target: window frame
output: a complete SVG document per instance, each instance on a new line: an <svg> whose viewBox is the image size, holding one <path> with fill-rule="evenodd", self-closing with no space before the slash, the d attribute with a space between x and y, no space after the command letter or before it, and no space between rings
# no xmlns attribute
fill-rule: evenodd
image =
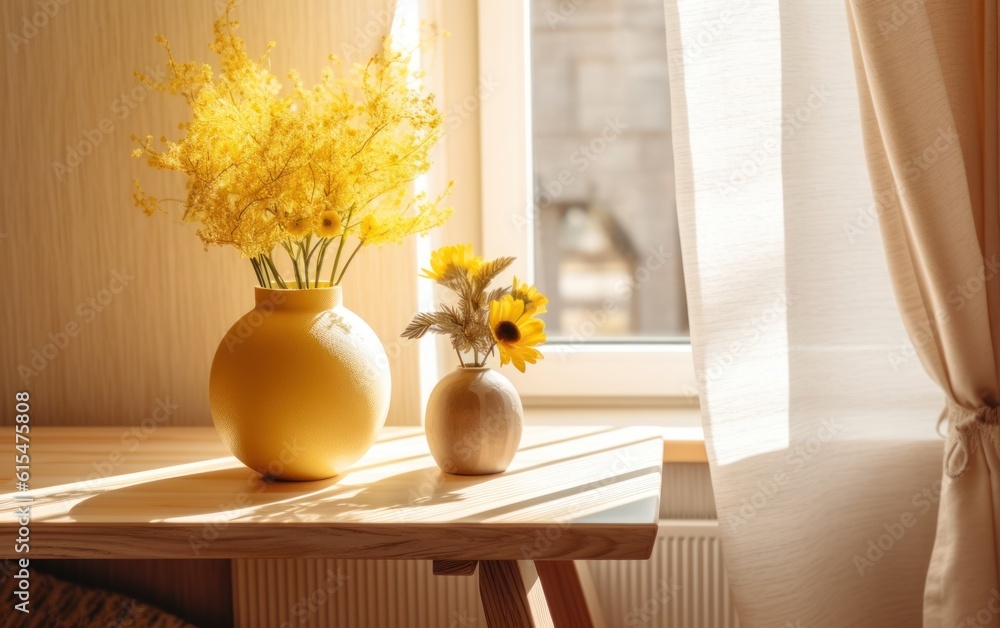
<svg viewBox="0 0 1000 628"><path fill-rule="evenodd" d="M479 80L495 87L480 104L480 130L483 252L489 258L510 255L518 257L510 272L520 277L534 278L532 231L535 215L533 180L530 63L530 0L478 0ZM613 403L642 403L675 405L680 401L691 403L697 389L690 343L616 342L549 343L544 349L545 357L524 375L512 369L509 375L527 405L562 400L568 405L604 400Z"/></svg>

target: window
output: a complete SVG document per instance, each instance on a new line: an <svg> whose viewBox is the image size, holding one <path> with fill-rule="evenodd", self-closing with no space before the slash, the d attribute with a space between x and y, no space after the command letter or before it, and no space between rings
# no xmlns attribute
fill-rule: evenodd
<svg viewBox="0 0 1000 628"><path fill-rule="evenodd" d="M550 297L549 334L553 341L668 341L687 338L687 315L674 198L670 128L668 65L662 0L615 0L570 4L562 0L530 0L531 145L533 172L535 282Z"/></svg>
<svg viewBox="0 0 1000 628"><path fill-rule="evenodd" d="M480 79L496 87L481 105L484 246L486 255L517 254L516 274L532 279L550 298L547 356L529 376L515 379L525 401L569 396L648 400L690 400L694 387L674 200L665 31L662 0L606 0L596 3L537 0L502 2L487 0L479 3Z"/></svg>

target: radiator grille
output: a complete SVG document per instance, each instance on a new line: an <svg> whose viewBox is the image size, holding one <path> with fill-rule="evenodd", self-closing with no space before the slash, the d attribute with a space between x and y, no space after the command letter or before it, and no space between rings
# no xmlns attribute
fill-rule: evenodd
<svg viewBox="0 0 1000 628"><path fill-rule="evenodd" d="M484 628L476 577L433 576L428 561L366 561L282 559L276 560L233 560L235 621L238 627L292 628L329 626L359 628ZM587 561L598 594L607 628L642 626L673 628L738 628L738 622L729 597L729 590L723 567L716 521L663 521L651 561Z"/></svg>
<svg viewBox="0 0 1000 628"><path fill-rule="evenodd" d="M234 616L236 626L254 628L384 627L485 628L479 601L475 577L432 576L429 561L373 561L298 559L233 560Z"/></svg>
<svg viewBox="0 0 1000 628"><path fill-rule="evenodd" d="M738 628L738 622L729 595L729 588L723 565L716 521L662 521L652 558L648 561L592 561L588 564L601 600L606 625L610 627L647 626L669 628Z"/></svg>

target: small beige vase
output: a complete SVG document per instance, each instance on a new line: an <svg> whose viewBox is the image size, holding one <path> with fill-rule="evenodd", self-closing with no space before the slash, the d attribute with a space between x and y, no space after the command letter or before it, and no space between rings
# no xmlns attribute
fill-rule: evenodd
<svg viewBox="0 0 1000 628"><path fill-rule="evenodd" d="M517 451L521 438L523 422L523 410L520 397L511 382L498 372L488 367L460 367L441 379L430 394L425 419L425 431L430 451L439 467L447 473L466 475L481 475L499 473L506 470Z"/></svg>
<svg viewBox="0 0 1000 628"><path fill-rule="evenodd" d="M388 412L391 384L387 356L376 334L360 317L343 307L341 287L300 290L273 290L257 287L255 307L235 323L217 348L210 375L210 408L217 431L234 456L249 467L265 475L283 480L318 480L341 474L371 448L384 424Z"/></svg>

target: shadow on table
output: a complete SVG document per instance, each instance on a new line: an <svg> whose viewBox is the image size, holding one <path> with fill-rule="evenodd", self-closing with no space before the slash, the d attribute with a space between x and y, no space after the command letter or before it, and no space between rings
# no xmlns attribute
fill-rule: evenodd
<svg viewBox="0 0 1000 628"><path fill-rule="evenodd" d="M111 513L134 516L137 521L152 522L190 518L215 521L309 521L327 520L362 512L372 521L409 519L393 513L406 509L446 505L462 499L457 490L469 484L483 482L482 477L461 481L447 481L448 476L435 467L426 467L382 478L362 488L340 483L349 473L325 480L302 482L269 481L247 468L225 469L147 481L107 490L85 498L70 508L68 515L77 520L96 520ZM49 502L69 501L80 498L78 491L46 496Z"/></svg>
<svg viewBox="0 0 1000 628"><path fill-rule="evenodd" d="M270 480L247 468L239 467L157 479L106 490L84 499L70 509L69 515L77 519L95 518L110 513L124 514L133 513L144 521L154 521L217 514L219 519L235 519L260 509L280 508L297 500L314 499L318 496L337 493L337 483L343 476L311 482L285 482Z"/></svg>
<svg viewBox="0 0 1000 628"><path fill-rule="evenodd" d="M660 470L658 466L606 477L598 468L588 482L574 487L518 487L511 495L510 479L544 468L600 456L621 447L623 442L573 455L556 455L546 461L494 475L464 476L444 473L437 466L423 462L427 452L363 464L331 479L305 482L272 481L243 466L191 473L189 468L171 477L160 477L113 488L92 487L95 494L81 497L80 492L55 493L45 497L50 502L81 500L67 511L73 519L96 521L111 514L145 522L206 522L251 521L258 522L360 522L476 521L485 518L506 518L519 510L535 508L555 499L572 499L576 494L614 492L614 485ZM352 484L344 481L357 472L369 472L385 465L404 463L421 467ZM561 445L571 441L616 430L598 427L594 432L571 438L559 438L529 445L522 450ZM462 508L462 502L481 502L481 508Z"/></svg>

